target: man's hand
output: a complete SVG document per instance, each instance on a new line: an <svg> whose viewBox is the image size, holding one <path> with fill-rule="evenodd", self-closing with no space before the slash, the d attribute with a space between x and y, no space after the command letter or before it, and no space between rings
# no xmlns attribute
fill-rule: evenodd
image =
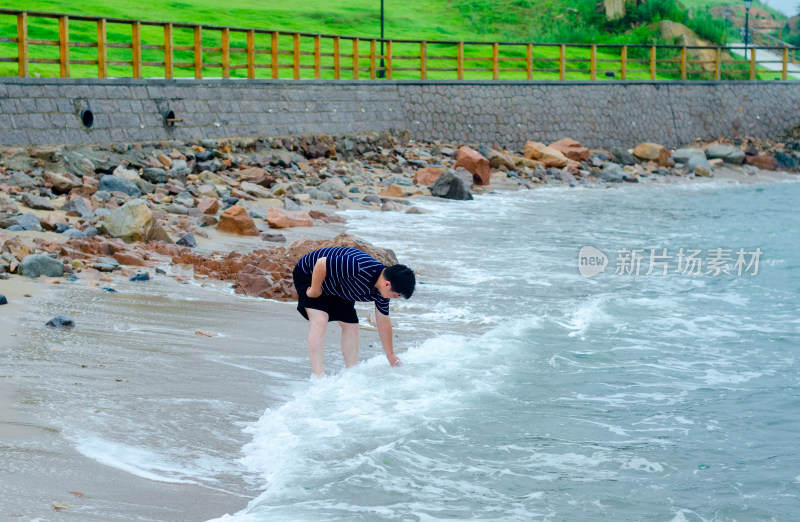
<svg viewBox="0 0 800 522"><path fill-rule="evenodd" d="M308 287L306 291L307 296L310 298L316 298L322 295L322 291L320 287L320 289L315 289L312 287Z"/></svg>
<svg viewBox="0 0 800 522"><path fill-rule="evenodd" d="M387 359L388 359L391 366L394 367L399 367L404 366L402 362L396 355L392 354L391 355L387 355Z"/></svg>
<svg viewBox="0 0 800 522"><path fill-rule="evenodd" d="M311 285L307 288L306 293L309 298L316 298L322 295L322 290L323 282L327 274L326 263L326 257L320 257L315 263L312 273L312 278Z"/></svg>

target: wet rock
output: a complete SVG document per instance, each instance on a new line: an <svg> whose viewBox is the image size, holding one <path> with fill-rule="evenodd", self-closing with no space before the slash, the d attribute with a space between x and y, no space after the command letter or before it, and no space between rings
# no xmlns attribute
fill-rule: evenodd
<svg viewBox="0 0 800 522"><path fill-rule="evenodd" d="M454 168L463 167L472 174L476 185L488 185L490 182L490 167L489 160L479 152L467 146L461 146L458 150Z"/></svg>
<svg viewBox="0 0 800 522"><path fill-rule="evenodd" d="M53 328L68 329L74 328L76 325L73 319L65 315L59 315L46 322L45 326Z"/></svg>
<svg viewBox="0 0 800 522"><path fill-rule="evenodd" d="M9 304L5 295L0 294L0 305L2 305Z"/></svg>
<svg viewBox="0 0 800 522"><path fill-rule="evenodd" d="M276 208L269 208L267 216L267 221L270 228L281 228L304 227L309 227L313 226L313 220L310 215L304 212L293 211Z"/></svg>
<svg viewBox="0 0 800 522"><path fill-rule="evenodd" d="M431 193L433 196L456 200L472 200L473 198L469 188L462 178L450 172L446 172L441 175L431 187Z"/></svg>
<svg viewBox="0 0 800 522"><path fill-rule="evenodd" d="M624 170L618 164L614 163L607 163L604 167L599 173L599 177L604 180L611 182L623 182L625 178L626 174Z"/></svg>
<svg viewBox="0 0 800 522"><path fill-rule="evenodd" d="M798 167L798 159L788 154L781 152L779 152L774 155L777 164L777 168L781 169L790 170L794 169Z"/></svg>
<svg viewBox="0 0 800 522"><path fill-rule="evenodd" d="M162 227L158 224L154 215L145 202L141 200L132 200L127 203L107 216L103 225L106 231L110 236L121 239L126 242L141 241L143 242L157 240L172 242Z"/></svg>
<svg viewBox="0 0 800 522"><path fill-rule="evenodd" d="M129 281L136 282L143 282L151 280L149 274L145 273L139 273L130 278Z"/></svg>
<svg viewBox="0 0 800 522"><path fill-rule="evenodd" d="M745 152L736 147L728 145L710 145L705 150L705 152L707 159L721 159L726 163L737 165L741 165L745 159Z"/></svg>
<svg viewBox="0 0 800 522"><path fill-rule="evenodd" d="M46 255L38 254L31 254L24 258L21 262L18 269L19 274L31 278L35 278L44 275L48 277L61 277L64 273L64 265L62 261Z"/></svg>
<svg viewBox="0 0 800 522"><path fill-rule="evenodd" d="M56 210L51 200L47 198L29 193L23 193L21 200L24 205L32 209L41 210Z"/></svg>
<svg viewBox="0 0 800 522"><path fill-rule="evenodd" d="M121 192L133 197L137 197L141 196L142 192L135 182L132 181L123 177L112 175L106 175L101 178L98 188L99 191L117 192Z"/></svg>
<svg viewBox="0 0 800 522"><path fill-rule="evenodd" d="M248 214L244 208L237 205L233 205L225 210L221 215L218 223L216 227L218 231L237 235L250 236L258 236L259 232L254 221Z"/></svg>

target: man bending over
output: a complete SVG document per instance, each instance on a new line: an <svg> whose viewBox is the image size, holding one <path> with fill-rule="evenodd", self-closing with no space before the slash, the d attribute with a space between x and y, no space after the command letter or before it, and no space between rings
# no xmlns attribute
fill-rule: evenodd
<svg viewBox="0 0 800 522"><path fill-rule="evenodd" d="M403 297L410 298L415 288L415 274L410 268L399 264L387 267L365 252L351 247L330 247L311 252L300 259L293 271L294 284L298 294L298 310L309 322L308 350L313 374L323 376L324 335L328 321L337 321L342 329L341 346L346 368L357 365L359 348L358 319L354 306L355 302L375 301L377 329L386 357L392 366L401 366L401 361L393 352L392 327L389 315L389 299Z"/></svg>

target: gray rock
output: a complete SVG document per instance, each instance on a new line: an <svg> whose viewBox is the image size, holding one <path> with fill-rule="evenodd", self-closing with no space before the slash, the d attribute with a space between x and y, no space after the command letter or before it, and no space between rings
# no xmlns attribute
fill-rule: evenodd
<svg viewBox="0 0 800 522"><path fill-rule="evenodd" d="M97 228L91 225L83 229L83 233L85 237L93 237L98 236L99 232Z"/></svg>
<svg viewBox="0 0 800 522"><path fill-rule="evenodd" d="M92 214L92 210L89 208L84 199L79 197L63 205L59 210L66 212L66 216L75 216L83 218L87 217Z"/></svg>
<svg viewBox="0 0 800 522"><path fill-rule="evenodd" d="M600 172L599 177L604 180L612 182L623 182L625 178L626 174L624 170L618 164L614 163L607 163L604 167Z"/></svg>
<svg viewBox="0 0 800 522"><path fill-rule="evenodd" d="M158 184L162 184L167 182L168 178L167 172L165 170L154 168L145 168L142 172L141 177L145 180L151 183Z"/></svg>
<svg viewBox="0 0 800 522"><path fill-rule="evenodd" d="M138 197L143 194L137 184L125 178L111 175L106 175L101 178L98 187L98 191L121 192L133 197Z"/></svg>
<svg viewBox="0 0 800 522"><path fill-rule="evenodd" d="M112 197L111 193L106 190L102 190L97 192L92 196L92 198L104 203L108 202Z"/></svg>
<svg viewBox="0 0 800 522"><path fill-rule="evenodd" d="M216 140L212 139L202 139L201 142L202 147L206 149L214 149L218 148L219 144L220 143Z"/></svg>
<svg viewBox="0 0 800 522"><path fill-rule="evenodd" d="M85 238L87 237L83 231L73 228L68 228L68 229L64 231L61 235L71 238Z"/></svg>
<svg viewBox="0 0 800 522"><path fill-rule="evenodd" d="M19 211L18 207L14 201L4 195L0 194L0 213L15 213Z"/></svg>
<svg viewBox="0 0 800 522"><path fill-rule="evenodd" d="M611 147L608 152L610 153L614 162L623 165L633 165L637 163L636 158L627 149L620 147Z"/></svg>
<svg viewBox="0 0 800 522"><path fill-rule="evenodd" d="M706 158L705 152L698 148L690 147L683 147L685 148L680 148L674 151L671 156L676 163L688 164L691 159L694 158L699 157L705 160Z"/></svg>
<svg viewBox="0 0 800 522"><path fill-rule="evenodd" d="M430 188L432 195L448 199L461 200L472 200L473 197L467 184L463 179L454 173L450 172L446 172L442 174Z"/></svg>
<svg viewBox="0 0 800 522"><path fill-rule="evenodd" d="M329 192L312 187L307 190L307 193L314 199L325 202L329 201L333 198Z"/></svg>
<svg viewBox="0 0 800 522"><path fill-rule="evenodd" d="M171 203L165 207L165 211L172 214L183 215L187 215L188 211L187 207L183 205L175 203Z"/></svg>
<svg viewBox="0 0 800 522"><path fill-rule="evenodd" d="M736 147L725 145L712 145L706 148L705 152L707 159L721 159L726 163L737 165L741 165L744 161L745 157L745 153Z"/></svg>
<svg viewBox="0 0 800 522"><path fill-rule="evenodd" d="M327 178L324 182L320 184L319 188L328 192L332 194L342 193L346 190L346 186L344 182L339 178Z"/></svg>
<svg viewBox="0 0 800 522"><path fill-rule="evenodd" d="M301 205L289 197L285 197L283 201L285 210L295 211L299 211L303 209L302 208Z"/></svg>
<svg viewBox="0 0 800 522"><path fill-rule="evenodd" d="M53 211L55 208L51 200L47 198L39 196L29 193L24 193L22 197L22 203L28 207L32 209Z"/></svg>
<svg viewBox="0 0 800 522"><path fill-rule="evenodd" d="M263 241L278 242L286 242L286 238L283 234L277 233L264 233L261 237Z"/></svg>
<svg viewBox="0 0 800 522"><path fill-rule="evenodd" d="M47 322L44 326L55 328L73 328L76 326L74 320L69 317L65 315L58 315Z"/></svg>
<svg viewBox="0 0 800 522"><path fill-rule="evenodd" d="M4 305L8 303L6 296L0 294L0 305Z"/></svg>
<svg viewBox="0 0 800 522"><path fill-rule="evenodd" d="M192 248L196 248L197 246L195 236L191 233L187 233L180 238L176 243L177 244L182 246L186 246Z"/></svg>
<svg viewBox="0 0 800 522"><path fill-rule="evenodd" d="M703 156L696 156L689 158L686 164L686 168L691 172L696 172L698 167L702 167L704 172L714 172L714 168L706 158L704 154Z"/></svg>
<svg viewBox="0 0 800 522"><path fill-rule="evenodd" d="M38 231L42 230L39 218L33 214L29 213L28 214L24 214L11 219L19 226L24 230L34 230Z"/></svg>
<svg viewBox="0 0 800 522"><path fill-rule="evenodd" d="M777 152L774 156L777 162L777 168L782 169L791 170L798 167L798 159L788 154L781 152Z"/></svg>
<svg viewBox="0 0 800 522"><path fill-rule="evenodd" d="M195 171L199 173L204 171L208 171L213 173L218 170L216 161L212 159L207 161L197 161L195 164Z"/></svg>
<svg viewBox="0 0 800 522"><path fill-rule="evenodd" d="M565 169L561 171L559 175L561 180L571 184L575 184L576 183L576 179L573 174L568 171L568 170Z"/></svg>
<svg viewBox="0 0 800 522"><path fill-rule="evenodd" d="M450 171L458 177L463 180L469 191L471 191L474 186L474 177L472 173L462 167L458 167L455 171Z"/></svg>
<svg viewBox="0 0 800 522"><path fill-rule="evenodd" d="M363 201L367 203L374 203L381 204L382 202L381 198L378 195L374 194L366 194L362 200Z"/></svg>
<svg viewBox="0 0 800 522"><path fill-rule="evenodd" d="M106 217L112 213L113 212L111 209L105 208L98 208L92 212L91 216L96 218L99 217Z"/></svg>
<svg viewBox="0 0 800 522"><path fill-rule="evenodd" d="M17 186L21 188L30 189L36 188L37 184L36 180L25 174L21 172L12 172L7 182L9 186Z"/></svg>
<svg viewBox="0 0 800 522"><path fill-rule="evenodd" d="M50 277L61 277L64 272L64 267L63 262L59 260L46 255L38 254L32 254L25 257L21 262L18 270L20 274L26 277L35 278L44 275Z"/></svg>

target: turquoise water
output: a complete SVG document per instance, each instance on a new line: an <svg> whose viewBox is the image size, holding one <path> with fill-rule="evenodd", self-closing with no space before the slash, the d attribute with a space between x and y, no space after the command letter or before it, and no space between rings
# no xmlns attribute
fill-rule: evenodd
<svg viewBox="0 0 800 522"><path fill-rule="evenodd" d="M242 463L263 491L235 520L791 520L800 512L800 458L796 449L800 424L798 361L800 314L799 184L739 185L713 183L693 186L550 189L480 196L473 202L420 201L427 215L349 211L349 231L394 251L417 271L421 283L413 299L397 304L393 313L404 367L392 370L379 355L346 372L338 371L321 381L300 387L244 430L253 440L245 446ZM742 275L706 272L708 259L716 249L730 250L732 269L739 251L762 254ZM583 246L592 246L608 256L606 271L587 279L578 271L578 253ZM699 250L704 263L700 275L676 272L679 251ZM638 248L644 252L640 275L615 273L622 253ZM672 256L665 276L659 267L647 276L650 249Z"/></svg>

